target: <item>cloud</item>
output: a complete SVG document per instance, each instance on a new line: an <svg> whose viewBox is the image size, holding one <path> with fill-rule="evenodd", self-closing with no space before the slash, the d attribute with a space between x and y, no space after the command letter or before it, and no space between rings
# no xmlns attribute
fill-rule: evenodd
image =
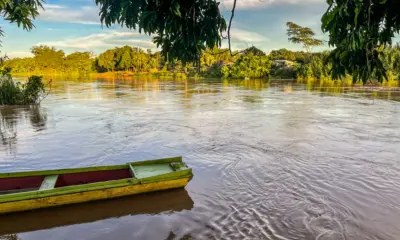
<svg viewBox="0 0 400 240"><path fill-rule="evenodd" d="M232 28L231 31L231 40L233 41L244 42L249 43L262 42L268 41L268 39L264 36L258 33L254 32L252 32L237 28Z"/></svg>
<svg viewBox="0 0 400 240"><path fill-rule="evenodd" d="M245 49L252 46L257 46L255 47L261 48L265 43L270 41L269 39L262 35L256 32L253 32L238 28L232 28L231 31L231 46L232 50L240 50ZM224 48L228 48L228 40L223 40L221 47Z"/></svg>
<svg viewBox="0 0 400 240"><path fill-rule="evenodd" d="M148 48L155 49L157 45L150 41L134 39L127 39L125 40L110 40L109 43L112 44L119 46L128 45L143 48Z"/></svg>
<svg viewBox="0 0 400 240"><path fill-rule="evenodd" d="M60 22L65 22L85 24L100 24L99 9L93 6L82 6L75 8L70 7L61 5L45 4L44 6L45 10L40 10L38 19L43 21Z"/></svg>
<svg viewBox="0 0 400 240"><path fill-rule="evenodd" d="M6 57L13 58L20 58L27 57L31 57L34 55L30 52L20 51L16 51L12 52L6 52L4 53L8 56Z"/></svg>
<svg viewBox="0 0 400 240"><path fill-rule="evenodd" d="M35 45L46 45L66 49L91 51L102 50L109 48L113 48L117 46L122 46L126 45L138 47L145 49L156 49L156 46L147 35L142 35L137 32L131 31L116 30L114 31L108 31L101 33L92 34L81 37L71 37L61 40L39 42ZM238 28L232 28L231 32L232 46L234 49L245 48L255 44L261 44L269 41L269 39L259 33L248 31ZM228 43L225 39L223 46L224 46Z"/></svg>
<svg viewBox="0 0 400 240"><path fill-rule="evenodd" d="M301 4L320 3L325 1L323 0L237 0L236 7L237 10L256 9L261 9L269 7L270 5L277 4L283 4L287 3L292 4ZM229 10L232 8L234 0L221 0L221 1L220 5L222 10Z"/></svg>
<svg viewBox="0 0 400 240"><path fill-rule="evenodd" d="M43 7L46 9L63 9L67 7L59 5L53 4L43 4Z"/></svg>
<svg viewBox="0 0 400 240"><path fill-rule="evenodd" d="M64 48L82 50L96 50L110 48L127 45L135 46L143 48L156 48L155 44L148 39L132 39L132 37L140 37L139 33L131 31L107 31L107 32L88 35L88 36L72 38L68 38L64 40L41 42L35 45L44 45L53 46L59 48Z"/></svg>

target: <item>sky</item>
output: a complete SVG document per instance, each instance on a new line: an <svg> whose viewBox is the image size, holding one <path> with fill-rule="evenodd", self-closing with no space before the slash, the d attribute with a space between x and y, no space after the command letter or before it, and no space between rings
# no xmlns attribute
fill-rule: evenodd
<svg viewBox="0 0 400 240"><path fill-rule="evenodd" d="M1 19L0 25L5 32L0 50L2 54L6 53L8 57L22 57L31 56L30 50L32 46L44 44L64 50L67 54L77 51L90 51L98 54L109 48L127 45L156 50L156 46L151 42L151 37L126 28L115 26L108 28L100 24L99 11L93 0L47 0L44 6L45 10L40 10L40 15L34 22L36 27L28 33L22 29ZM302 50L301 46L288 42L286 34L286 22L291 21L303 26L313 28L317 38L327 40L328 36L321 32L321 18L327 7L326 0L237 0L237 6L231 32L232 38L232 45L234 49L242 49L253 46L261 49L266 52L276 49L285 48L293 50ZM233 0L221 0L220 7L228 23ZM328 46L322 46L314 50L323 50ZM222 47L228 46L226 40Z"/></svg>

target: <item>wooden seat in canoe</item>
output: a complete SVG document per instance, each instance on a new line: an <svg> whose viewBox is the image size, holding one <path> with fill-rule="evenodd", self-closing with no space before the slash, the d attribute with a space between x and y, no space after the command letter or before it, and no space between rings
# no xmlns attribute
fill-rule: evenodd
<svg viewBox="0 0 400 240"><path fill-rule="evenodd" d="M169 163L166 163L162 164L156 164L148 165L134 166L130 165L130 170L133 176L138 179L141 179L169 173L174 172L174 170L170 165Z"/></svg>
<svg viewBox="0 0 400 240"><path fill-rule="evenodd" d="M39 190L46 190L53 189L55 187L58 177L58 175L48 175L50 176L46 176L43 181L41 185Z"/></svg>

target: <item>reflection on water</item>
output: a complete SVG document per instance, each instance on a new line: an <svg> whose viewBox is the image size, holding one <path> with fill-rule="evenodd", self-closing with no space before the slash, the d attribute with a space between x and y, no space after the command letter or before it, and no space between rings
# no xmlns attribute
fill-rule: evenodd
<svg viewBox="0 0 400 240"><path fill-rule="evenodd" d="M133 211L127 206L136 204L134 199L107 207L98 205L94 208L75 206L67 209L71 216L65 217L66 223L56 219L58 211L50 210L40 218L54 219L54 225L35 225L36 214L14 220L21 224L14 224L6 218L0 224L8 229L4 234L16 233L20 239L223 239L372 239L376 240L397 239L400 234L400 173L400 106L400 90L395 87L390 88L351 86L346 83L249 80L241 81L215 80L181 80L123 79L99 80L81 82L67 81L54 81L54 91L44 101L36 118L30 109L9 108L2 111L2 138L7 139L7 149L1 144L0 159L0 171L5 172L20 170L48 169L125 163L131 161L182 155L194 171L194 177L186 189L192 200L186 210L156 211L151 214ZM166 203L176 203L185 198L171 196L164 199L147 199L140 208L156 209ZM32 227L23 230L20 225Z"/></svg>
<svg viewBox="0 0 400 240"><path fill-rule="evenodd" d="M5 148L9 150L10 152L14 152L16 144L18 139L17 128L18 122L24 121L25 119L29 119L30 124L35 131L41 131L46 129L46 125L47 117L45 110L38 106L30 106L26 107L14 106L0 106L0 121L1 119L0 128L0 136L3 147L1 149Z"/></svg>
<svg viewBox="0 0 400 240"><path fill-rule="evenodd" d="M17 234L8 234L10 235L6 235L0 236L0 240L19 240L20 238L19 239Z"/></svg>
<svg viewBox="0 0 400 240"><path fill-rule="evenodd" d="M163 213L168 214L185 210L189 210L193 208L193 202L185 189L176 189L155 193L151 193L127 197L105 201L101 201L53 208L33 211L24 213L17 213L0 216L0 236L12 236L12 234L42 230L65 226L88 223L99 221L112 218L119 218L127 216L133 216L142 214L151 215ZM153 202L158 204L148 204Z"/></svg>
<svg viewBox="0 0 400 240"><path fill-rule="evenodd" d="M372 99L385 99L389 100L400 101L400 89L397 81L393 81L389 83L383 83L382 86L363 86L359 84L353 86L351 78L350 80L337 81L329 80L325 80L317 81L313 80L307 81L298 81L298 82L306 85L306 90L313 92L317 92L329 94L333 96L337 96L350 95L356 94L355 97L364 97Z"/></svg>

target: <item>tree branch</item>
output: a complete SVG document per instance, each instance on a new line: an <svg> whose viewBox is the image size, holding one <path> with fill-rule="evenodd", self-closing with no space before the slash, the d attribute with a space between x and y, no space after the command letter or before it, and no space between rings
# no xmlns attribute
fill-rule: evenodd
<svg viewBox="0 0 400 240"><path fill-rule="evenodd" d="M231 15L229 23L227 32L228 38L229 50L231 55L232 55L231 44L231 37L230 33L233 17L234 19L234 16L236 5L237 0L234 0L233 6L232 8Z"/></svg>

